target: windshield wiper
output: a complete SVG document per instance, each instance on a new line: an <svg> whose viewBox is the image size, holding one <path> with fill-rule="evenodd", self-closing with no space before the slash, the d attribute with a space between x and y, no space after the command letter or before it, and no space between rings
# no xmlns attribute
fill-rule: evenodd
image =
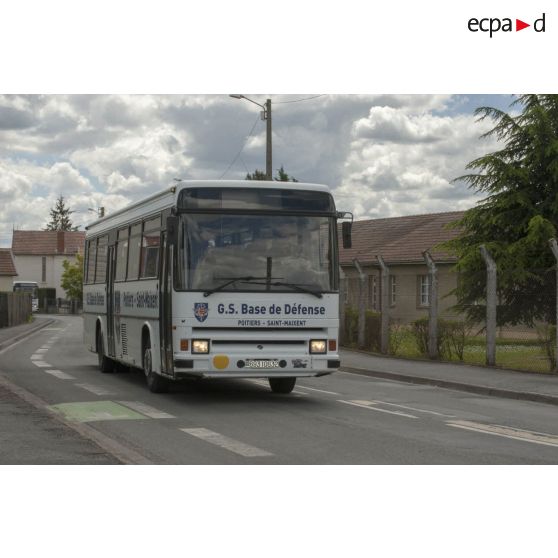
<svg viewBox="0 0 558 558"><path fill-rule="evenodd" d="M289 287L297 291L307 293L317 297L322 299L323 295L321 292L312 290L301 286L299 284L286 282L272 282L271 285L278 286L282 286Z"/></svg>
<svg viewBox="0 0 558 558"><path fill-rule="evenodd" d="M261 277L248 276L239 277L229 278L224 277L221 279L231 279L217 287L208 290L203 293L203 297L207 297L213 293L217 292L222 290L228 286L238 281L242 281L249 282L253 280L264 279Z"/></svg>
<svg viewBox="0 0 558 558"><path fill-rule="evenodd" d="M322 298L323 296L322 292L312 290L301 286L301 285L295 283L283 282L274 281L269 283L254 283L257 284L267 285L268 284L274 286L282 286L289 287L296 291L305 293L310 294L318 298Z"/></svg>

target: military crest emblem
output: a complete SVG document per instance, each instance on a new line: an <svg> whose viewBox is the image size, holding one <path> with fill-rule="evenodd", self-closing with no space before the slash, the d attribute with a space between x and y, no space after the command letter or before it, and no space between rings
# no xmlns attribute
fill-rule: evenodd
<svg viewBox="0 0 558 558"><path fill-rule="evenodd" d="M203 322L207 319L208 315L208 303L194 303L194 315L199 322Z"/></svg>

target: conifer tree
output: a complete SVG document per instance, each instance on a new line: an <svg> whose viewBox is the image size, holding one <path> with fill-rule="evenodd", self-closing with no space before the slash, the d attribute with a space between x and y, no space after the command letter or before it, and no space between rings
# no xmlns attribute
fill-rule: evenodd
<svg viewBox="0 0 558 558"><path fill-rule="evenodd" d="M64 201L64 197L60 195L57 200L55 206L50 211L50 220L45 229L43 230L52 231L76 231L79 227L74 227L72 222L70 216L74 211L70 210L66 205Z"/></svg>
<svg viewBox="0 0 558 558"><path fill-rule="evenodd" d="M456 268L459 275L458 286L453 292L458 300L457 309L464 312L476 322L484 319L484 301L486 294L485 267L478 248L484 243L498 265L498 325L523 323L532 326L536 320L556 323L556 284L555 261L547 241L556 235L558 227L558 95L520 95L510 106L521 109L517 116L489 107L482 107L474 111L481 121L489 117L496 125L482 137L496 136L503 144L503 148L471 161L466 168L477 171L455 179L464 180L474 191L485 193L486 197L474 207L465 212L464 217L452 225L460 230L460 236L444 245L458 257Z"/></svg>

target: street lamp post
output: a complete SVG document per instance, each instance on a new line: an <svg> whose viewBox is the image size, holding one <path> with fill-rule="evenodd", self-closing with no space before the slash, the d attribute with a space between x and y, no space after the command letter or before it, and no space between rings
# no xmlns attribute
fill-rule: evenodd
<svg viewBox="0 0 558 558"><path fill-rule="evenodd" d="M241 94L231 94L230 97L238 99L244 99L257 105L263 109L262 115L262 119L266 121L266 180L272 181L272 122L271 99L267 99L265 105L263 105Z"/></svg>

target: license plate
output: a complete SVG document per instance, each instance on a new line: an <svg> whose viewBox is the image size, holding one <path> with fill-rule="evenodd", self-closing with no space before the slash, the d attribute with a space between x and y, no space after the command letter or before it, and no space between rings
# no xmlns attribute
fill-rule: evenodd
<svg viewBox="0 0 558 558"><path fill-rule="evenodd" d="M246 359L245 364L246 368L258 369L262 369L279 368L279 360L274 360L270 359L266 360Z"/></svg>

